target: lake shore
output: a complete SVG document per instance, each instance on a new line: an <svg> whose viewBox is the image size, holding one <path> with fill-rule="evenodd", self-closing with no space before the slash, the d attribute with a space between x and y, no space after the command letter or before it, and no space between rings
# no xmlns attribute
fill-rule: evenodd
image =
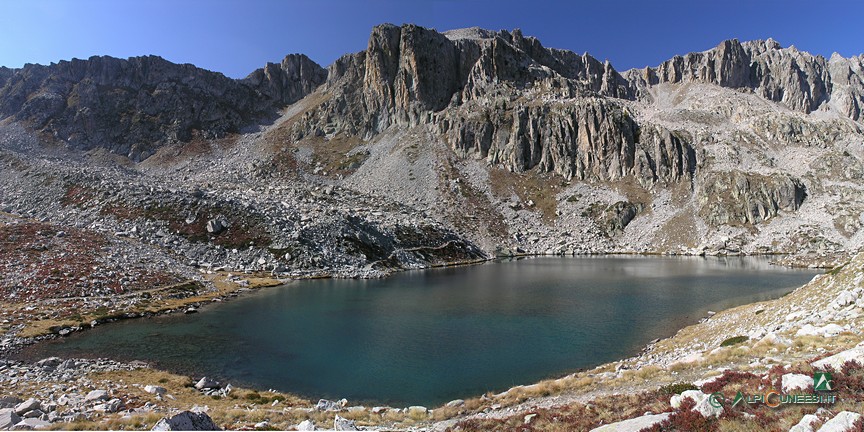
<svg viewBox="0 0 864 432"><path fill-rule="evenodd" d="M132 292L119 296L44 299L38 302L6 303L0 304L0 330L7 334L1 346L9 351L19 346L88 329L98 325L123 320L186 312L191 308L195 310L213 302L221 302L258 289L276 286L295 281L326 278L357 279L357 275L323 272L297 277L279 277L262 273L250 274L202 269L200 277L157 288ZM557 254L524 254L502 255L486 259L455 262L415 269L387 272L368 276L374 278L386 277L402 272L419 271L440 268L469 266L502 260L531 258L549 256L597 257L608 256L730 257L747 256L776 258L770 263L791 268L830 269L842 263L842 257L812 257L777 254L737 255L714 255L682 253L676 254L614 252L604 253L563 255ZM106 303L112 307L106 310ZM17 319L9 319L17 314Z"/></svg>
<svg viewBox="0 0 864 432"><path fill-rule="evenodd" d="M863 258L858 257L850 264L831 274L816 277L811 283L780 299L737 307L721 312L698 324L686 327L672 337L647 346L640 355L560 378L463 401L457 401L427 412L389 408L373 412L371 408L328 407L344 418L352 419L361 425L394 429L419 427L441 430L453 427L469 430L477 424L485 428L498 428L535 413L530 422L548 421L552 413L572 411L586 404L652 394L651 401L658 398L657 391L666 384L699 382L723 376L730 370L752 374L769 372L778 365L790 370L797 368L806 371L809 359L852 348L862 341L859 322L860 309L853 300L851 313L839 317L835 314L819 318L817 330L833 323L841 327L835 334L799 334L806 325L815 326L803 316L787 320L790 313L784 314L800 305L825 300L821 307L827 310L832 307L830 302L849 290L851 284L860 284ZM123 385L108 378L103 386L109 388L156 385L163 379L178 384L169 390L180 394L191 394L179 404L171 404L139 415L152 419L155 414L191 408L195 405L214 405L214 397L190 388L192 379L169 374L138 364L122 379ZM301 412L306 414L305 418L325 425L334 412L314 409L311 401L283 394L266 393L267 400L291 400L291 408L286 407L277 415L257 401L250 401L244 409L244 416L230 427L248 426L261 415L283 420L267 424L286 428L299 424ZM238 409L237 400L254 391L244 389L212 411L210 416L224 421L223 413ZM24 375L45 369L37 364L6 363L3 370L20 369ZM96 428L116 416L94 412L94 420L77 420ZM609 423L632 411L624 410L621 414L610 411L599 416L601 422ZM725 339L747 335L744 341L729 347L721 347ZM15 389L20 396L39 395L39 388ZM735 321L751 315L760 317L758 321L736 326ZM84 369L82 376L91 381L94 374L117 372ZM654 412L672 409L662 401L649 404ZM167 374L173 378L157 378L155 383L149 381L152 374Z"/></svg>

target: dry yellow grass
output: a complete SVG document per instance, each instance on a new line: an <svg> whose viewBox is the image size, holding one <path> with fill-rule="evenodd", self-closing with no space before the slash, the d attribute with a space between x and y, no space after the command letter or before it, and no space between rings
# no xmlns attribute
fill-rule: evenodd
<svg viewBox="0 0 864 432"><path fill-rule="evenodd" d="M47 335L55 332L51 328L64 327L73 327L83 325L83 321L62 320L48 319L44 319L28 322L26 326L17 336L26 338Z"/></svg>
<svg viewBox="0 0 864 432"><path fill-rule="evenodd" d="M504 169L497 168L489 170L490 184L493 194L500 199L508 201L513 193L517 195L523 204L528 203L529 200L534 202L534 206L529 209L541 212L543 223L552 224L557 217L556 212L558 203L556 196L563 188L563 179L553 174L538 173L534 171L519 173L510 172Z"/></svg>
<svg viewBox="0 0 864 432"><path fill-rule="evenodd" d="M287 428L309 417L305 410L312 406L311 402L298 396L275 392L262 392L241 388L234 388L228 397L214 397L205 395L192 387L193 383L190 377L152 369L142 368L129 371L118 371L94 373L88 377L94 381L94 388L110 388L113 382L114 393L128 404L139 406L147 402L155 403L169 412L187 410L194 406L208 407L208 413L218 425L233 428L248 426L265 420L275 427ZM117 416L107 415L94 421L79 422L59 425L60 429L149 429L164 414L135 416L129 419L123 419ZM160 401L155 396L144 391L144 386L149 384L163 386L171 397L166 397ZM321 421L326 420L327 415L315 418ZM273 400L278 400L276 406L272 405Z"/></svg>
<svg viewBox="0 0 864 432"><path fill-rule="evenodd" d="M365 153L358 153L349 155L349 152L364 142L358 138L340 135L327 140L319 137L310 138L303 141L304 145L312 148L312 159L311 163L312 167L320 166L321 170L321 174L326 173L326 176L333 177L349 175L361 164L365 161L366 157Z"/></svg>
<svg viewBox="0 0 864 432"><path fill-rule="evenodd" d="M183 286L189 285L193 281L188 281L168 286L151 289L146 291L151 297L129 305L122 310L113 310L110 315L119 317L126 313L149 313L156 314L168 311L179 310L193 304L207 303L218 297L223 297L243 289L255 289L280 285L282 282L274 278L250 276L247 280L248 286L242 286L229 280L227 273L216 273L211 275L207 275L207 279L214 285L214 290L199 289L197 295L181 298L173 298L169 296L159 297L159 293L171 291ZM87 328L90 322L105 317L105 312L95 308L88 310L79 310L77 319L58 319L50 318L29 320L17 336L22 337L35 337L54 333L53 328L72 327L79 326ZM55 304L42 302L35 304L8 304L4 306L4 313L9 314L23 310L28 307L35 306L39 307L41 315L51 315ZM137 296L143 292L137 292Z"/></svg>
<svg viewBox="0 0 864 432"><path fill-rule="evenodd" d="M146 413L148 414L134 415L127 418L113 416L102 419L90 421L82 421L67 423L52 423L48 430L150 430L163 416L156 413Z"/></svg>
<svg viewBox="0 0 864 432"><path fill-rule="evenodd" d="M719 432L766 432L779 430L773 427L764 427L753 421L744 419L730 419L719 424Z"/></svg>

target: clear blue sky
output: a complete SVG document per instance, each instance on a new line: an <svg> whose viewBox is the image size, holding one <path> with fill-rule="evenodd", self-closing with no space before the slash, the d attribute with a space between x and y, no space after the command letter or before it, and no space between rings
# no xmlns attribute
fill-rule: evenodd
<svg viewBox="0 0 864 432"><path fill-rule="evenodd" d="M609 59L618 70L655 65L677 54L709 49L728 37L743 40L773 38L784 44L828 57L834 50L847 57L864 53L864 0L795 0L583 1L557 2L537 0L510 1L464 0L341 1L327 0L290 1L262 0L233 1L217 0L0 0L0 66L19 67L26 63L47 64L58 60L103 55L122 57L155 54L177 63L190 63L234 77L242 77L269 61L279 61L285 54L300 52L325 66L343 54L364 50L371 27L382 22L413 23L442 30L474 26L495 29L521 28L524 34L538 37L545 46L587 52L601 60Z"/></svg>

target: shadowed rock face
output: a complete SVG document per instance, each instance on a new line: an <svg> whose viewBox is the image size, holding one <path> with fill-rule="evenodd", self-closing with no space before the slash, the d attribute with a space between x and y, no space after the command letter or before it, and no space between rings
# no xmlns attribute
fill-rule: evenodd
<svg viewBox="0 0 864 432"><path fill-rule="evenodd" d="M13 74L14 70L4 67L0 67L0 87L4 86L9 77Z"/></svg>
<svg viewBox="0 0 864 432"><path fill-rule="evenodd" d="M280 104L289 105L301 99L325 82L327 75L327 71L303 54L290 54L284 58L280 64L268 63L264 68L256 70L241 82L250 86L260 94Z"/></svg>
<svg viewBox="0 0 864 432"><path fill-rule="evenodd" d="M92 57L87 60L64 61L49 66L27 65L21 69L0 71L0 117L11 117L72 146L84 150L100 147L137 161L146 159L165 143L190 140L196 133L207 139L238 131L244 125L256 123L274 114L278 107L296 101L323 82L323 70L303 56L287 57L279 72L266 73L258 71L245 81L239 81L186 64L178 65L154 56L124 60L108 57Z"/></svg>

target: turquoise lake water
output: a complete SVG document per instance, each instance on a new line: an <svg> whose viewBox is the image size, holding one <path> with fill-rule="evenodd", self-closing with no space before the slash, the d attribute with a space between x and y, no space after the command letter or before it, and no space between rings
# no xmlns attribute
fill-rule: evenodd
<svg viewBox="0 0 864 432"><path fill-rule="evenodd" d="M667 337L713 311L755 301L776 298L809 281L817 272L772 267L765 258L733 258L601 257L571 258L547 257L488 263L474 266L409 272L378 280L311 280L267 289L227 302L205 306L199 314L166 316L113 323L27 349L24 356L109 357L120 360L145 360L162 368L199 377L205 374L238 385L297 393L312 398L346 398L354 402L432 405L565 374L635 354L654 338Z"/></svg>

